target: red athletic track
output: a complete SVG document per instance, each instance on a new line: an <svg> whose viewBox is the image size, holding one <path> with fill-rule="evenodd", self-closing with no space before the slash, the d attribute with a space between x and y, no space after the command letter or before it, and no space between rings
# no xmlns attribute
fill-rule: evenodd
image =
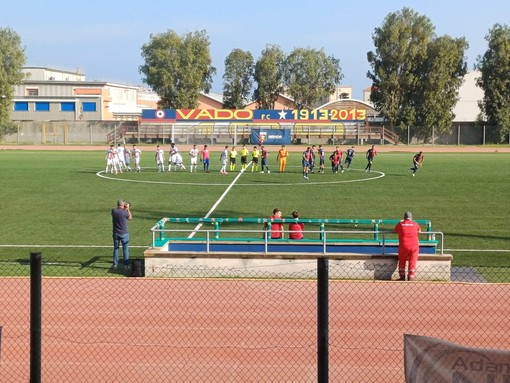
<svg viewBox="0 0 510 383"><path fill-rule="evenodd" d="M300 381L315 382L317 377L316 344L316 281L275 281L202 279L98 278L43 278L42 376L44 382L133 382L210 381L219 382ZM510 285L412 282L376 282L330 281L330 323L329 340L330 382L403 382L403 334L410 333L435 337L474 347L507 349L510 342ZM4 327L0 364L0 382L27 382L29 375L29 278L0 278L0 325Z"/></svg>

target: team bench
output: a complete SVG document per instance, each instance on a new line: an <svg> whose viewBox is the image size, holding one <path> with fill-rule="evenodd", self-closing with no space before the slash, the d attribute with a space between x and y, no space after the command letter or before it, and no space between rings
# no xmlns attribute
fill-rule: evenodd
<svg viewBox="0 0 510 383"><path fill-rule="evenodd" d="M243 223L254 222L261 223L268 219L240 219L211 219L167 218L160 221L152 228L153 238L151 245L145 252L144 270L146 276L164 277L225 277L290 278L315 278L317 271L315 265L317 258L328 258L331 277L341 279L353 279L390 280L398 278L397 264L398 241L392 232L380 230L380 225L394 225L399 220L335 220L299 219L299 221L318 225L320 230L305 231L305 240L269 239L266 230L223 230L220 225L234 222ZM443 233L433 232L429 221L420 222L427 228L420 239L419 271L417 279L442 281L450 279L452 255L443 254ZM214 228L208 230L168 229L168 223L196 223L198 222L212 224ZM351 224L355 221L356 225L370 225L370 230L326 230L325 226ZM202 235L198 239L193 235L182 237L182 231ZM233 232L253 236L249 237L238 237L228 236ZM287 223L294 219L281 219ZM250 233L256 233L256 238Z"/></svg>

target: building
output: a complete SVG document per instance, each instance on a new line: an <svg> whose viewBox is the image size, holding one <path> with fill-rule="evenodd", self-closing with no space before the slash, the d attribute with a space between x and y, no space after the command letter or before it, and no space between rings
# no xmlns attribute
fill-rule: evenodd
<svg viewBox="0 0 510 383"><path fill-rule="evenodd" d="M455 117L453 121L455 123L465 123L467 122L472 123L476 121L481 111L477 103L483 99L484 93L482 89L476 85L476 79L480 77L481 73L475 70L476 71L469 72L464 76L464 80L459 90L459 100L453 110ZM372 88L371 86L363 89L363 102L372 106L370 99Z"/></svg>
<svg viewBox="0 0 510 383"><path fill-rule="evenodd" d="M352 94L353 94L351 86L340 86L335 89L334 93L330 95L327 101L328 102L333 102L337 100L350 99L352 99Z"/></svg>
<svg viewBox="0 0 510 383"><path fill-rule="evenodd" d="M69 71L43 67L24 67L25 78L20 85L16 85L14 90L13 109L11 117L15 121L136 121L141 114L141 109L156 109L160 97L155 93L142 87L101 81L87 81L85 75L78 70ZM477 70L466 74L463 84L459 90L459 101L454 109L455 118L454 122L474 122L480 112L478 105L483 96L483 90L476 86L476 78L481 75ZM223 108L222 94L207 93L202 93L198 99L198 109L219 109ZM352 100L352 86L339 86L324 104L330 104L340 100ZM292 99L284 95L279 95L274 108L279 109L295 109L295 104ZM363 97L362 104L371 105L370 99L371 87L363 89ZM257 102L251 102L244 108L249 109L257 109Z"/></svg>
<svg viewBox="0 0 510 383"><path fill-rule="evenodd" d="M283 94L279 94L274 104L274 109L295 109L296 105L293 99ZM258 105L256 101L252 101L246 105L244 109L247 109L254 110L258 108Z"/></svg>
<svg viewBox="0 0 510 383"><path fill-rule="evenodd" d="M87 81L84 74L77 71L69 71L40 67L24 67L23 71L25 78L20 85L14 86L13 110L11 116L12 120L19 121L27 120L36 121L110 121L137 120L143 108L156 108L159 97L155 93L141 87L107 82Z"/></svg>

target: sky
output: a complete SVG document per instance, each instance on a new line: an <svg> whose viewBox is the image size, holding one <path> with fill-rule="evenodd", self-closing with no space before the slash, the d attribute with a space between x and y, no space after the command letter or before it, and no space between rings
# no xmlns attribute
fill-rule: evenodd
<svg viewBox="0 0 510 383"><path fill-rule="evenodd" d="M339 59L343 78L340 85L353 87L353 98L362 99L362 90L372 85L366 75L370 68L367 61L367 52L375 49L372 37L375 28L381 27L387 15L407 7L431 20L437 36L464 37L469 45L466 55L468 69L472 70L478 56L483 55L487 48L486 35L496 23L510 25L510 0L489 0L469 2L462 0L397 1L367 0L362 2L323 0L308 1L298 0L259 0L254 2L222 0L217 1L191 0L187 1L161 0L108 0L68 1L60 0L3 0L0 9L0 28L10 28L20 35L27 59L26 66L39 66L83 73L86 79L136 85L144 85L139 69L142 64L141 47L150 40L150 36L172 30L179 35L204 30L209 37L212 62L218 73L213 79L212 92L222 94L225 57L234 49L250 51L256 61L267 44L279 45L287 55L295 48L325 49L326 54Z"/></svg>

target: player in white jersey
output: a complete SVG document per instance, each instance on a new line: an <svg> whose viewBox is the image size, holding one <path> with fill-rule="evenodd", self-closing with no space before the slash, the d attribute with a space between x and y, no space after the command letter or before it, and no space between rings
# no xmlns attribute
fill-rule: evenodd
<svg viewBox="0 0 510 383"><path fill-rule="evenodd" d="M177 168L179 168L184 171L186 171L186 169L183 163L183 160L181 154L177 152L171 157L171 165L175 166L174 167L174 171L177 171Z"/></svg>
<svg viewBox="0 0 510 383"><path fill-rule="evenodd" d="M105 159L106 159L106 164L105 173L107 173L110 171L113 175L113 173L117 174L118 172L118 158L116 162L116 151L114 147L114 145L110 145L109 149L107 151Z"/></svg>
<svg viewBox="0 0 510 383"><path fill-rule="evenodd" d="M164 165L164 151L158 144L156 150L155 154L155 158L158 169L158 172L165 172Z"/></svg>
<svg viewBox="0 0 510 383"><path fill-rule="evenodd" d="M228 145L226 145L220 156L220 159L222 166L220 170L220 173L225 174L227 174L226 167L227 167L228 157L229 156L228 149Z"/></svg>
<svg viewBox="0 0 510 383"><path fill-rule="evenodd" d="M130 163L131 157L131 153L129 149L124 145L124 161L127 171L130 172L131 170Z"/></svg>
<svg viewBox="0 0 510 383"><path fill-rule="evenodd" d="M198 159L199 151L196 147L196 145L193 145L189 152L190 158L190 172L196 172L197 170L197 163Z"/></svg>
<svg viewBox="0 0 510 383"><path fill-rule="evenodd" d="M124 151L124 147L119 143L117 147L118 156L119 164L119 168L122 170L126 170L125 157Z"/></svg>
<svg viewBox="0 0 510 383"><path fill-rule="evenodd" d="M141 170L140 163L141 155L142 151L135 146L137 145L133 145L132 155L134 159L135 168L137 172L140 172Z"/></svg>
<svg viewBox="0 0 510 383"><path fill-rule="evenodd" d="M170 173L172 164L176 161L173 161L176 159L175 155L178 154L178 149L173 142L171 144L169 152L168 169L168 170Z"/></svg>
<svg viewBox="0 0 510 383"><path fill-rule="evenodd" d="M113 159L114 166L117 170L118 168L118 172L122 173L122 169L120 164L119 155L119 154L116 148L114 148L113 151L114 154Z"/></svg>

